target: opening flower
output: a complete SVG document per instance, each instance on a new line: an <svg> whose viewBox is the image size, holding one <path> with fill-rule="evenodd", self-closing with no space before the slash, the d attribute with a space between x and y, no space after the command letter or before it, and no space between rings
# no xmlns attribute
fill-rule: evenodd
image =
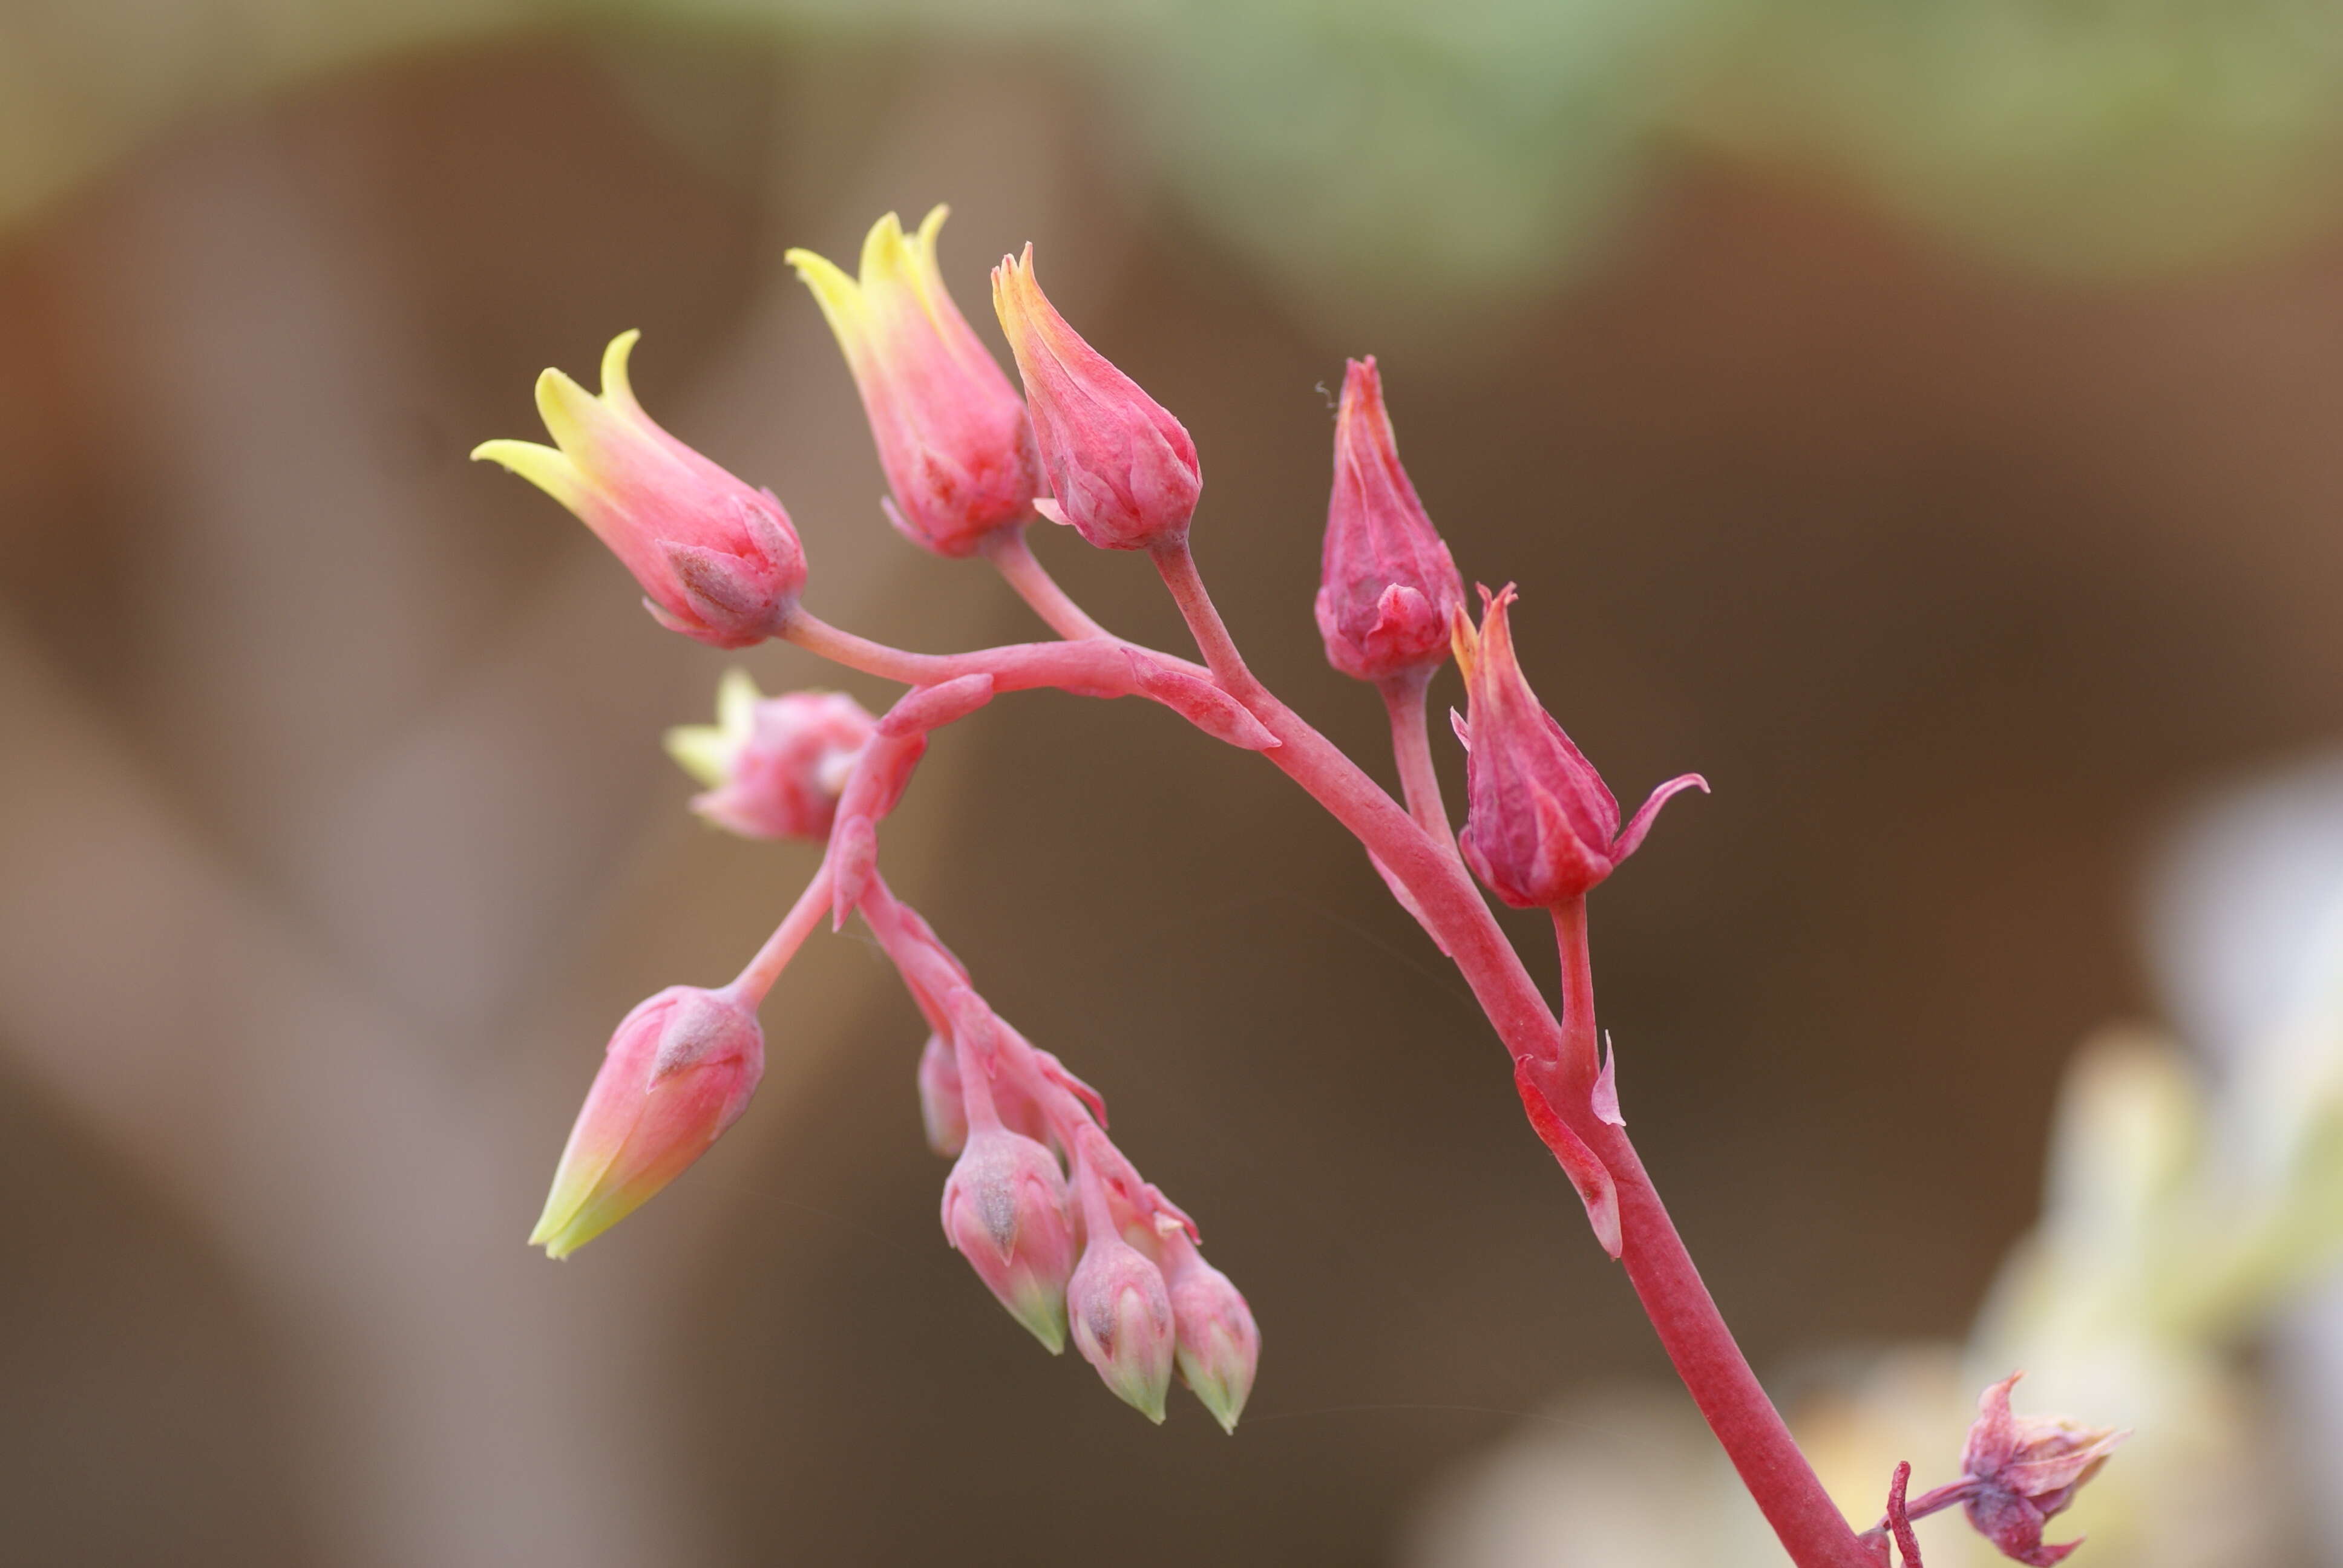
<svg viewBox="0 0 2343 1568"><path fill-rule="evenodd" d="M719 686L716 726L676 726L664 739L674 759L708 789L691 800L692 809L709 821L748 838L824 840L829 836L848 777L875 731L876 720L860 704L843 693L804 691L763 698L745 670L728 670Z"/></svg>
<svg viewBox="0 0 2343 1568"><path fill-rule="evenodd" d="M909 236L893 212L881 216L866 236L856 278L810 250L790 249L784 257L811 290L842 349L856 382L893 496L886 509L897 527L918 544L946 557L966 556L994 530L1030 520L1042 481L1040 459L1024 403L950 298L938 265L937 238L949 210L940 204Z"/></svg>
<svg viewBox="0 0 2343 1568"><path fill-rule="evenodd" d="M472 458L492 460L538 487L584 521L633 574L644 590L646 606L662 625L721 648L744 648L774 635L794 609L807 578L803 551L786 512L772 493L749 487L662 429L640 408L628 379L628 359L639 334L630 330L611 340L602 361L602 393L593 396L558 368L545 369L536 384L536 402L555 447L512 439L489 440L473 449Z"/></svg>
<svg viewBox="0 0 2343 1568"><path fill-rule="evenodd" d="M1514 907L1551 907L1584 894L1639 847L1663 804L1682 789L1708 788L1699 775L1684 774L1660 786L1622 829L1618 804L1600 776L1535 697L1518 666L1506 614L1516 595L1510 584L1495 596L1482 588L1485 617L1477 633L1460 607L1453 624L1453 648L1467 687L1469 716L1457 729L1467 748L1468 818L1459 843L1468 865L1498 897Z"/></svg>

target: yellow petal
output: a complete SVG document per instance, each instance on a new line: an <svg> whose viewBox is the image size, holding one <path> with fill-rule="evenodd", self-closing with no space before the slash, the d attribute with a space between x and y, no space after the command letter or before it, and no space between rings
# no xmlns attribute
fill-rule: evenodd
<svg viewBox="0 0 2343 1568"><path fill-rule="evenodd" d="M706 789L722 788L728 778L737 741L720 727L703 725L671 727L664 736L664 747L678 765Z"/></svg>
<svg viewBox="0 0 2343 1568"><path fill-rule="evenodd" d="M868 231L860 259L860 282L866 293L880 281L909 281L916 270L916 263L897 214L891 211L882 216Z"/></svg>
<svg viewBox="0 0 2343 1568"><path fill-rule="evenodd" d="M951 307L940 269L938 237L950 211L948 206L940 203L925 216L915 236L913 285L923 307L940 332L944 327L944 313Z"/></svg>
<svg viewBox="0 0 2343 1568"><path fill-rule="evenodd" d="M541 417L557 447L574 459L608 441L612 417L606 406L563 371L552 367L542 372L535 386L536 402Z"/></svg>
<svg viewBox="0 0 2343 1568"><path fill-rule="evenodd" d="M495 439L479 444L470 454L472 460L490 460L532 483L573 512L578 512L588 493L588 484L575 463L564 453L537 443L510 439Z"/></svg>
<svg viewBox="0 0 2343 1568"><path fill-rule="evenodd" d="M809 288L852 367L859 369L868 354L869 312L859 285L826 258L806 249L791 248L783 257Z"/></svg>
<svg viewBox="0 0 2343 1568"><path fill-rule="evenodd" d="M646 417L631 388L628 369L631 350L640 337L639 329L629 329L614 337L606 348L601 364L601 396L608 404L630 415Z"/></svg>
<svg viewBox="0 0 2343 1568"><path fill-rule="evenodd" d="M1479 636L1465 608L1459 607L1453 610L1451 621L1452 648L1462 675L1468 684L1472 681L1479 656Z"/></svg>
<svg viewBox="0 0 2343 1568"><path fill-rule="evenodd" d="M747 739L753 729L755 708L762 697L752 678L743 668L733 667L727 669L719 681L716 705L719 726L725 734L740 739Z"/></svg>

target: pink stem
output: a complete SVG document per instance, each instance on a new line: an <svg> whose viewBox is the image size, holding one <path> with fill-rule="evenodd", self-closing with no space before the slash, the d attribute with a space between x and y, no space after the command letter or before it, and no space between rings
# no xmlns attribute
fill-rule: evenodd
<svg viewBox="0 0 2343 1568"><path fill-rule="evenodd" d="M779 926L737 978L724 990L751 1010L760 1006L776 980L827 910L830 901L832 873L827 856L809 882Z"/></svg>
<svg viewBox="0 0 2343 1568"><path fill-rule="evenodd" d="M1560 957L1564 1009L1561 1021L1566 1055L1573 1075L1584 1074L1590 1084L1598 1068L1597 1037L1585 900L1583 895L1556 906L1551 910Z"/></svg>
<svg viewBox="0 0 2343 1568"><path fill-rule="evenodd" d="M1591 970L1581 1016L1589 1050L1564 1052L1563 1031L1461 867L1348 759L1252 677L1211 599L1184 540L1153 552L1156 563L1222 688L1247 707L1282 744L1263 754L1329 809L1407 884L1513 1056L1535 1061L1557 1081L1548 1097L1571 1127L1602 1156L1617 1187L1624 1243L1622 1262L1674 1365L1755 1500L1799 1568L1876 1568L1829 1497L1743 1356L1623 1129L1600 1121L1593 1113Z"/></svg>
<svg viewBox="0 0 2343 1568"><path fill-rule="evenodd" d="M1564 1051L1563 1030L1460 864L1348 758L1252 678L1212 605L1184 543L1155 553L1155 558L1222 690L1240 703L1282 743L1265 754L1359 838L1415 895L1423 919L1442 939L1508 1050L1541 1069L1548 1100L1612 1171L1625 1237L1622 1261L1666 1351L1755 1499L1799 1568L1876 1568L1831 1502L1743 1358L1624 1131L1593 1116L1593 1053ZM886 678L923 686L982 670L1004 690L1050 686L1108 695L1131 689L1125 645L1117 638L1011 646L956 656L915 655L846 633L801 610L789 622L785 635L809 650Z"/></svg>
<svg viewBox="0 0 2343 1568"><path fill-rule="evenodd" d="M1444 801L1430 744L1426 699L1433 670L1421 668L1378 683L1390 719L1395 759L1408 811L1421 828L1453 854L1456 853L1453 829Z"/></svg>
<svg viewBox="0 0 2343 1568"><path fill-rule="evenodd" d="M980 549L1015 592L1059 635L1070 640L1104 638L1111 635L1067 595L1033 554L1023 525L998 529L988 536Z"/></svg>

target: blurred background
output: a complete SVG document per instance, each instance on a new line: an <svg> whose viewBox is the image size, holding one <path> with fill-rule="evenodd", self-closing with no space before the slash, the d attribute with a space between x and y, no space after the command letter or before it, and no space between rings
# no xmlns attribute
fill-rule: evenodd
<svg viewBox="0 0 2343 1568"><path fill-rule="evenodd" d="M945 273L979 319L987 265L1029 238L1065 314L1191 427L1208 474L1198 553L1257 669L1381 772L1380 705L1324 666L1310 613L1342 357L1380 354L1404 456L1468 578L1523 585L1517 628L1533 680L1624 797L1690 768L1712 781L1594 900L1594 953L1637 1141L1744 1343L1866 1524L1896 1458L1949 1480L1975 1390L2024 1363L2018 1406L2137 1425L2078 1562L2119 1566L2343 1563L2343 1302L2323 1281L2343 1227L2343 14L2320 0L0 0L0 1562L47 1564L1332 1563L1454 1568L1778 1563L1519 1109L1477 1010L1344 838L1278 775L1139 706L1022 697L943 739L888 839L889 867L1012 1020L1110 1096L1121 1145L1199 1221L1264 1325L1262 1379L1233 1440L1187 1403L1155 1431L1007 1320L942 1243L912 1085L919 1021L860 936L818 939L766 1007L772 1067L750 1115L649 1211L559 1267L521 1246L611 1023L658 987L729 977L812 869L806 849L732 842L692 819L659 731L708 715L724 657L656 629L618 567L558 508L464 454L483 437L535 435L529 380L639 326L636 387L668 427L788 501L813 563L812 607L866 634L938 650L1035 631L997 581L898 540L844 366L781 250L850 254L878 213L950 201ZM1042 529L1043 558L1111 626L1167 646L1179 627L1144 567ZM790 649L745 658L767 690L835 678ZM1956 1518L1929 1527L1930 1561L1966 1563Z"/></svg>

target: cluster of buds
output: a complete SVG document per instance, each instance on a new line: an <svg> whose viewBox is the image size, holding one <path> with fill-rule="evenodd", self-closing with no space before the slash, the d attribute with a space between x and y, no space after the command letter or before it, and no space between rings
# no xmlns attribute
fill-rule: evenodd
<svg viewBox="0 0 2343 1568"><path fill-rule="evenodd" d="M1255 1378L1261 1338L1249 1307L1225 1275L1202 1260L1193 1222L1141 1174L1106 1134L1104 1101L1050 1053L1038 1049L962 986L956 986L921 1058L918 1076L920 1105L931 1148L957 1158L942 1191L941 1219L944 1233L1010 1314L1055 1355L1070 1336L1109 1389L1158 1423L1174 1371L1226 1431L1233 1431ZM888 944L925 940L923 933L899 930ZM916 965L906 964L906 977L920 995ZM939 952L947 975L965 972Z"/></svg>
<svg viewBox="0 0 2343 1568"><path fill-rule="evenodd" d="M803 692L767 699L738 671L719 689L718 723L671 731L669 749L704 788L693 809L731 832L823 842L822 866L755 960L725 989L669 988L639 1005L618 1027L570 1137L534 1241L562 1257L637 1208L697 1159L740 1114L762 1070L758 1005L821 914L860 915L900 972L930 1030L915 1078L928 1142L953 1162L940 1204L943 1233L1015 1320L1056 1354L1070 1339L1117 1396L1160 1422L1173 1373L1232 1431L1254 1382L1261 1336L1244 1298L1199 1251L1197 1227L1109 1139L1101 1098L990 1010L961 964L880 877L877 835L936 730L1008 691L1038 686L1154 700L1227 743L1269 754L1357 832L1396 896L1473 978L1514 1057L1524 1112L1569 1174L1606 1251L1674 1247L1679 1266L1654 1277L1697 1278L1654 1200L1624 1233L1622 1191L1643 1173L1627 1157L1612 1060L1596 1052L1583 900L1640 846L1664 802L1704 780L1688 773L1662 785L1631 818L1529 686L1513 650L1510 584L1469 616L1457 568L1402 464L1374 360L1349 364L1338 415L1316 619L1332 665L1380 689L1390 708L1406 815L1252 676L1204 590L1187 541L1202 477L1186 427L1069 327L1040 289L1030 246L991 271L992 301L1022 386L1014 388L951 301L937 262L942 206L909 234L891 213L869 231L855 277L809 251L789 252L836 335L870 422L897 529L938 556L986 555L1065 640L941 657L903 653L830 628L799 608L805 558L782 506L682 445L645 416L627 380L632 332L609 345L598 396L553 369L538 381L538 404L555 445L492 440L475 451L527 477L580 516L635 575L660 624L727 649L778 636L912 689L880 718L839 694ZM2073 1549L2042 1543L2042 1530L2105 1460L2122 1434L2010 1415L2007 1381L1988 1391L1956 1483L1909 1503L1900 1470L1875 1548L1894 1539L1917 1568L1911 1519L1956 1503L2005 1553L2043 1568ZM1793 1500L1771 1518L1801 1563L1842 1562L1856 1543L1776 1431L1724 1329L1695 1287L1691 1310L1653 1316L1742 1471ZM1109 635L1051 583L1021 540L1033 518L1067 525L1097 548L1150 552L1196 638L1202 667ZM1551 910L1564 946L1565 1009L1557 1020L1519 969L1488 958L1503 941L1460 867L1508 905ZM1453 653L1465 683L1466 824L1453 833L1424 730L1426 687Z"/></svg>

